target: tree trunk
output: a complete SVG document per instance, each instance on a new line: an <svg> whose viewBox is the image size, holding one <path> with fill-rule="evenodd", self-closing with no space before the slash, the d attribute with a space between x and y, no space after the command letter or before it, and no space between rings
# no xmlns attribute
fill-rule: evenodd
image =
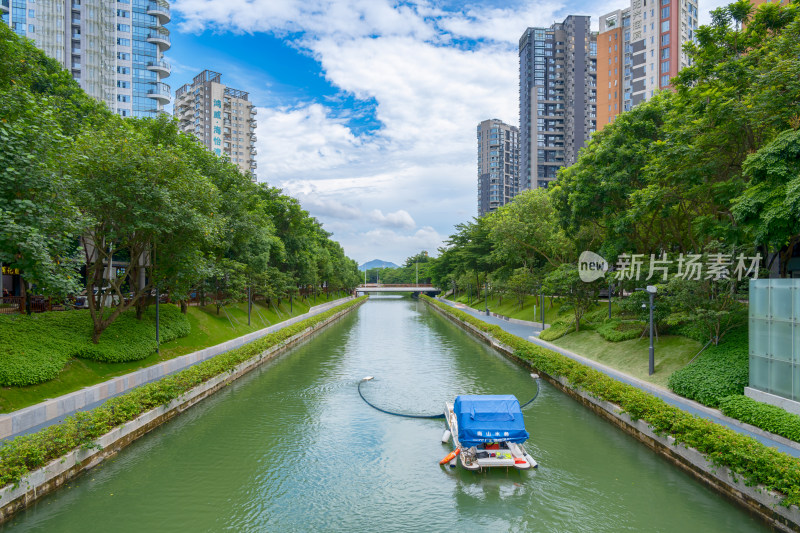
<svg viewBox="0 0 800 533"><path fill-rule="evenodd" d="M180 300L180 305L181 313L185 315L187 314L188 308L188 304L187 300L183 299Z"/></svg>

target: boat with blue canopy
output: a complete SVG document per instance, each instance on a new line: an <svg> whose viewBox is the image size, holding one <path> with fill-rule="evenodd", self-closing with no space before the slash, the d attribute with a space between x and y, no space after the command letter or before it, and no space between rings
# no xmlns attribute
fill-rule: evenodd
<svg viewBox="0 0 800 533"><path fill-rule="evenodd" d="M446 404L444 415L448 426L442 438L443 443L452 439L455 450L440 462L454 467L459 457L463 468L470 470L479 470L492 467L511 467L524 470L537 467L537 462L524 450L523 443L529 439L519 401L512 395L459 395L453 404Z"/></svg>

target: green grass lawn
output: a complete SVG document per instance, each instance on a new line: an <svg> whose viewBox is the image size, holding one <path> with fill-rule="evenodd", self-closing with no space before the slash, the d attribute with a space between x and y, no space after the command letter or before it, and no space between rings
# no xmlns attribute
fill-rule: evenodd
<svg viewBox="0 0 800 533"><path fill-rule="evenodd" d="M649 342L649 335L641 339L629 340L615 343L607 341L594 331L573 332L552 342L556 345L635 377L665 388L669 377L673 372L685 366L702 348L702 344L694 340L679 336L662 335L654 345L655 372L652 376L648 376Z"/></svg>
<svg viewBox="0 0 800 533"><path fill-rule="evenodd" d="M187 313L192 329L188 336L161 345L160 353L154 353L143 360L121 363L110 363L72 358L56 379L35 385L20 387L0 387L0 412L4 413L20 409L106 380L232 339L307 312L311 306L328 302L324 295L318 295L315 303L313 298L307 301L294 301L291 313L289 302L283 302L279 309L266 309L263 302L255 303L251 315L251 326L247 326L247 309L246 302L226 307L227 314L223 311L216 315L216 306L190 307ZM339 299L339 295L331 293L330 300Z"/></svg>
<svg viewBox="0 0 800 533"><path fill-rule="evenodd" d="M536 322L541 322L541 308L537 297L528 294L521 310L516 298L505 297L501 300L495 297L488 297L488 304L490 311L512 318ZM545 323L550 324L562 316L561 303L557 297L551 300L548 296L545 300ZM456 299L450 298L450 300L465 304L479 310L485 309L485 303L483 298L472 298L470 302L465 294ZM601 301L597 306L593 306L590 310L607 309L607 303ZM613 303L612 308L612 314L618 314L618 307ZM563 316L572 317L570 310L566 310Z"/></svg>

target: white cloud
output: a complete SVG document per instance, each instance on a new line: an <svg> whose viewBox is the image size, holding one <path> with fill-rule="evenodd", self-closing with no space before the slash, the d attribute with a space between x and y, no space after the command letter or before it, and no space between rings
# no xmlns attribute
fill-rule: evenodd
<svg viewBox="0 0 800 533"><path fill-rule="evenodd" d="M562 0L544 0L497 8L475 5L453 10L425 0L398 3L387 0L178 0L173 6L183 16L182 31L265 32L284 37L290 45L308 51L320 63L322 75L343 94L374 102L379 131L359 136L349 129L346 112L336 109L338 99L309 102L289 107L258 108L258 177L299 198L304 208L323 222L350 255L361 262L378 257L398 263L424 248L433 254L456 224L476 215L475 128L480 121L493 117L515 125L518 120L518 40L525 28L564 19ZM463 40L479 41L468 45Z"/></svg>
<svg viewBox="0 0 800 533"><path fill-rule="evenodd" d="M306 172L345 165L353 161L355 157L354 150L362 144L341 121L330 117L321 104L311 104L303 107L291 109L280 109L258 108L257 119L259 123L257 147L260 165L259 172L263 180L275 175L281 176L301 168Z"/></svg>
<svg viewBox="0 0 800 533"><path fill-rule="evenodd" d="M416 225L415 221L407 211L403 210L399 210L393 213L387 213L385 216L379 209L375 209L370 212L369 217L372 221L383 226L400 228L403 229L414 229Z"/></svg>

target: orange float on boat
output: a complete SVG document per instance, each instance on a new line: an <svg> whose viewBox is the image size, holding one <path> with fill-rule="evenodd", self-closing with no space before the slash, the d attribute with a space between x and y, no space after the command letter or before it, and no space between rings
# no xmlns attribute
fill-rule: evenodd
<svg viewBox="0 0 800 533"><path fill-rule="evenodd" d="M450 453L438 463L441 465L443 465L448 463L456 457L460 452L460 448L455 448L457 449Z"/></svg>

